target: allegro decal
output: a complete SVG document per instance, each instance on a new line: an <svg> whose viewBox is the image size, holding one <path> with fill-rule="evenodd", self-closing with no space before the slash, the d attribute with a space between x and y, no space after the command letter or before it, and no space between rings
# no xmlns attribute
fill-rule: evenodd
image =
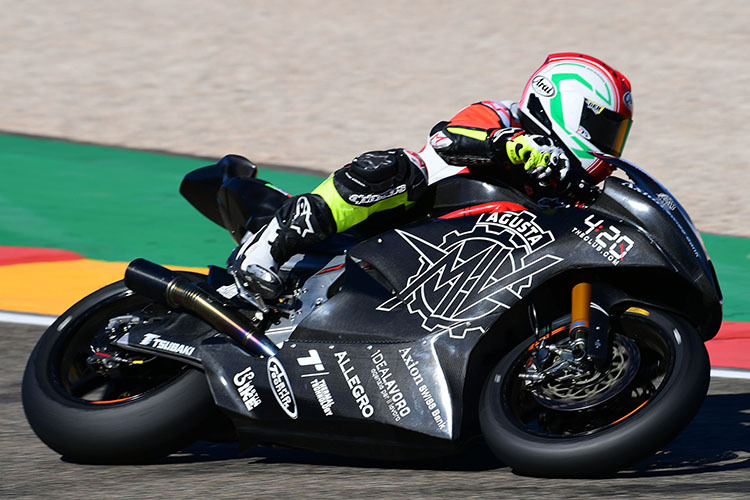
<svg viewBox="0 0 750 500"><path fill-rule="evenodd" d="M374 409L370 402L370 400L358 375L352 373L355 368L351 365L351 361L346 350L342 352L334 353L343 376L346 381L351 393L358 405L363 417L370 418L374 413Z"/></svg>

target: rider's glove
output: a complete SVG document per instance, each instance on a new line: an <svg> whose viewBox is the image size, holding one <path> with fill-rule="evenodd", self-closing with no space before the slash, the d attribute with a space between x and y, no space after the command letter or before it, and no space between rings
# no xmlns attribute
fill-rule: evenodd
<svg viewBox="0 0 750 500"><path fill-rule="evenodd" d="M526 135L521 129L502 129L495 132L492 137L497 152L504 153L510 163L514 165L523 165L525 171L534 177L540 185L548 185L551 180L560 181L564 179L567 174L569 167L568 160L563 150L555 146L552 140L548 137L540 135Z"/></svg>
<svg viewBox="0 0 750 500"><path fill-rule="evenodd" d="M558 184L566 179L569 169L569 162L567 157L562 149L552 146L550 151L547 163L539 165L530 169L525 164L525 170L536 179L541 186L548 186L552 180Z"/></svg>

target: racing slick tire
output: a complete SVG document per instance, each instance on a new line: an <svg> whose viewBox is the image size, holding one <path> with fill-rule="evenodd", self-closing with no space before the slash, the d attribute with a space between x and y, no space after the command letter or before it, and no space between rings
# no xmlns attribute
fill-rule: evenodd
<svg viewBox="0 0 750 500"><path fill-rule="evenodd" d="M135 313L150 303L149 299L134 294L120 281L105 287L83 299L59 317L45 332L32 352L24 373L22 385L23 407L32 429L45 444L71 461L85 463L129 463L146 462L172 453L195 441L198 437L202 424L217 414L204 373L200 370L177 361L122 351L123 355L141 359L141 363L114 369L111 374L96 371L88 359L95 343L101 341L110 318Z"/></svg>
<svg viewBox="0 0 750 500"><path fill-rule="evenodd" d="M492 451L517 474L544 477L602 477L631 466L662 448L679 434L697 413L707 393L710 377L710 365L705 347L696 330L680 316L645 307L629 309L613 321L613 351L622 350L623 354L614 354L607 373L617 371L620 381L613 380L609 387L595 387L588 396L579 387L566 393L566 383L533 384L517 376L532 365L533 349L542 339L528 338L505 356L488 375L480 398L480 423L483 435ZM568 336L567 329L559 334L563 343ZM579 399L565 402L565 393ZM617 358L622 367L617 370L613 366ZM554 335L546 341L555 342Z"/></svg>

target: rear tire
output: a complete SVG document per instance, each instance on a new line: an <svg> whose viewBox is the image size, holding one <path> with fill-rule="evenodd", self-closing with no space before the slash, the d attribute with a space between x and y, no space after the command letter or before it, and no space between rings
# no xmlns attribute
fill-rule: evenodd
<svg viewBox="0 0 750 500"><path fill-rule="evenodd" d="M541 405L518 375L529 362L531 348L538 340L532 336L504 357L488 375L480 401L480 422L483 434L493 452L518 474L546 477L595 477L610 474L632 465L656 452L676 437L688 424L698 411L707 391L710 378L710 366L706 350L696 330L682 318L652 309L642 313L624 313L615 323L616 333L635 341L641 357L637 373L617 395L580 409L564 408L565 401L553 401L559 407L551 409L552 403L544 401Z"/></svg>
<svg viewBox="0 0 750 500"><path fill-rule="evenodd" d="M109 318L135 312L149 304L149 300L134 294L120 281L104 288L81 300L49 327L37 344L27 364L23 379L22 396L25 413L33 430L46 445L72 461L87 463L124 463L143 462L167 455L193 442L197 437L202 424L216 412L207 382L202 371L179 362L157 358L137 367L126 367L109 377L95 371L86 362L88 345L102 337Z"/></svg>

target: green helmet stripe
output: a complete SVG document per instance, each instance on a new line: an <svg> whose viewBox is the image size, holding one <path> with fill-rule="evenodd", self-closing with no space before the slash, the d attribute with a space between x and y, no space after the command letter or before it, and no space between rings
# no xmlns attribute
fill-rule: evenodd
<svg viewBox="0 0 750 500"><path fill-rule="evenodd" d="M607 90L607 97L601 94L598 90L594 90L592 85L589 83L579 75L574 73L564 73L557 75L553 75L552 80L556 87L558 96L560 90L558 82L570 79L575 79L581 83L589 89L594 91L608 106L612 106L612 95L609 84L605 82L605 87ZM561 64L556 67L565 66L571 66L583 68L587 67L583 65L568 63L570 64Z"/></svg>
<svg viewBox="0 0 750 500"><path fill-rule="evenodd" d="M589 153L590 147L586 146L583 142L574 135L570 134L569 137L582 149L570 148L573 153L579 158L593 158L594 156Z"/></svg>
<svg viewBox="0 0 750 500"><path fill-rule="evenodd" d="M550 111L551 117L581 149L571 148L572 152L581 158L594 158L588 152L589 148L575 135L575 131L569 130L565 123L560 89L561 82L568 80L575 80L590 90L594 90L592 85L579 75L575 73L560 73L551 76L551 80L557 91L554 97L550 99ZM595 90L596 94L609 105L611 105L612 96L608 85L604 85L607 90L608 96L604 97L601 93ZM584 67L579 65L571 65L576 66Z"/></svg>

